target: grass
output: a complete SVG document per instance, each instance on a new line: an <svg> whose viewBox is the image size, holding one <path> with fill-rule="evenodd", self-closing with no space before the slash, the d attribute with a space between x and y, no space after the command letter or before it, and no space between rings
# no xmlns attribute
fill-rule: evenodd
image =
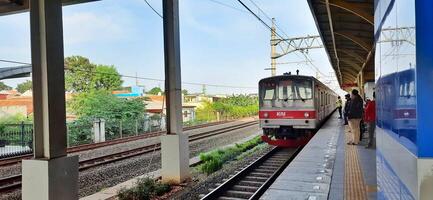
<svg viewBox="0 0 433 200"><path fill-rule="evenodd" d="M240 144L235 144L235 146L222 149L215 150L207 153L200 154L200 159L203 163L197 167L203 173L210 174L222 168L223 164L227 162L238 158L242 154L254 148L258 145L262 143L262 142L259 136Z"/></svg>
<svg viewBox="0 0 433 200"><path fill-rule="evenodd" d="M149 178L142 178L140 179L139 179L134 187L128 189L124 188L119 191L117 195L119 200L148 200L152 198L157 196L161 196L171 190L171 186L169 184L165 184L158 182L153 179Z"/></svg>

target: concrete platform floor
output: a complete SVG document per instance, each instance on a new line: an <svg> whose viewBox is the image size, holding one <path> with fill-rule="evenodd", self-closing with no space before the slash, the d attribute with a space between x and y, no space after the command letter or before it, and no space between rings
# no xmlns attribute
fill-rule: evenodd
<svg viewBox="0 0 433 200"><path fill-rule="evenodd" d="M355 146L346 144L346 139L348 135L348 127L344 126L342 120L338 118L337 114L334 114L323 126L292 162L276 180L260 199L273 200L273 199L302 200L341 200L376 199L376 157L374 149L366 149L364 145L368 139L364 138L360 145Z"/></svg>

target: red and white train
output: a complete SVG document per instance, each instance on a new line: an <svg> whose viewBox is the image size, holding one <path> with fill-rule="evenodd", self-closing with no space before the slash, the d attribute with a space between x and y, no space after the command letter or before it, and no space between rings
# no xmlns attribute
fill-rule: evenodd
<svg viewBox="0 0 433 200"><path fill-rule="evenodd" d="M285 73L284 75L265 78L259 81L259 112L260 126L263 130L262 140L272 145L284 147L295 147L304 145L310 140L314 133L332 112L335 110L337 97L336 93L315 78L310 76L292 75Z"/></svg>

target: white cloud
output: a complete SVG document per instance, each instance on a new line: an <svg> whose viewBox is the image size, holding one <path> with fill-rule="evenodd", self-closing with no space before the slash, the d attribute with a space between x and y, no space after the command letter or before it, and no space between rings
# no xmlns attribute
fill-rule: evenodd
<svg viewBox="0 0 433 200"><path fill-rule="evenodd" d="M124 28L126 27L121 19L122 17L115 14L110 13L104 14L93 12L79 12L64 16L64 41L66 45L82 44L88 42L95 42L117 40L125 38L127 33Z"/></svg>

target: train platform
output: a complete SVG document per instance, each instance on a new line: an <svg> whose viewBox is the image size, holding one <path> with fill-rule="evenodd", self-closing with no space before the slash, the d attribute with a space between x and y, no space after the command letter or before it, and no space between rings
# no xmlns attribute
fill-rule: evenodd
<svg viewBox="0 0 433 200"><path fill-rule="evenodd" d="M260 199L264 200L285 199L294 199L323 200L327 199L338 200L353 200L376 199L376 154L375 149L366 149L363 145L368 138L364 138L360 145L355 146L346 144L346 140L348 132L348 127L343 125L343 121L334 113L298 155L286 168L262 196Z"/></svg>

